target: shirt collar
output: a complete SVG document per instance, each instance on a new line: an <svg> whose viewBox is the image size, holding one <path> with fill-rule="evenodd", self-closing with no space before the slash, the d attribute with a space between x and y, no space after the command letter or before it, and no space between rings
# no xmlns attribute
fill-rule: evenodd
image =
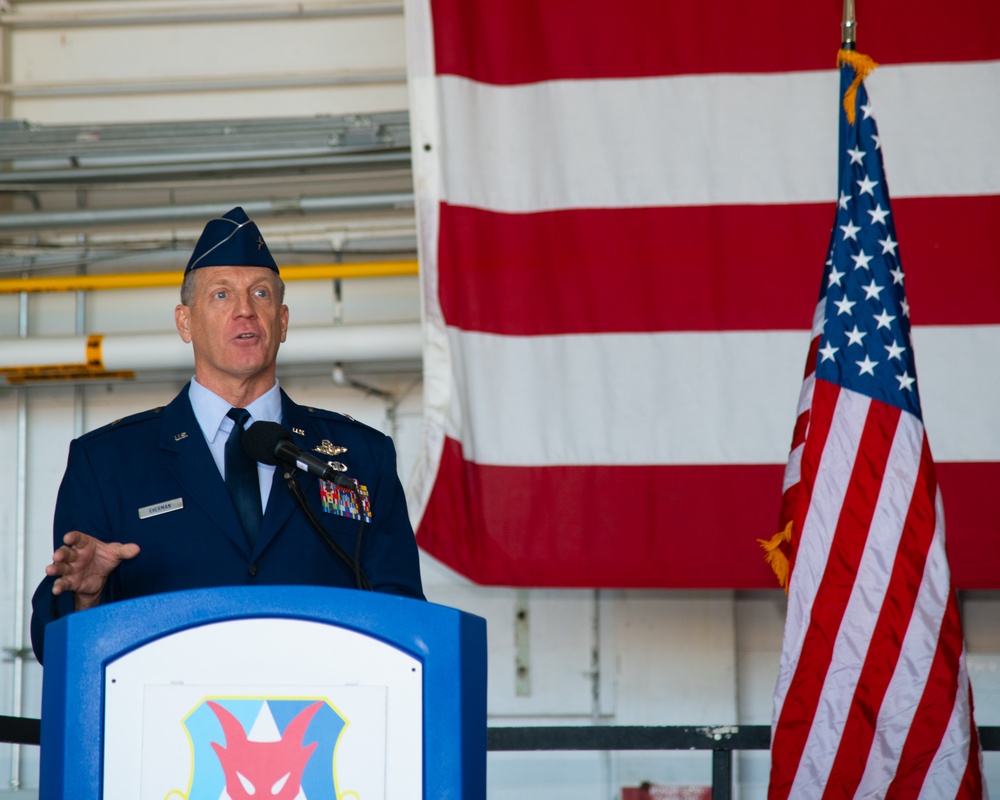
<svg viewBox="0 0 1000 800"><path fill-rule="evenodd" d="M234 423L227 415L232 406L216 394L200 384L192 377L189 390L189 397L193 412L207 442L212 443L221 430L228 437ZM260 421L281 422L281 399L279 386L276 380L272 388L246 406L251 415L250 422Z"/></svg>

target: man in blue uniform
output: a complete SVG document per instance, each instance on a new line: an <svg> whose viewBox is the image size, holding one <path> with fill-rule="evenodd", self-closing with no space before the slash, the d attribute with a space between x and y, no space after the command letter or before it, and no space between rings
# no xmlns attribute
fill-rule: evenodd
<svg viewBox="0 0 1000 800"><path fill-rule="evenodd" d="M194 348L195 377L169 405L125 418L73 440L55 509L53 558L34 596L31 635L36 656L42 662L45 624L59 617L103 603L168 591L215 586L301 584L353 587L360 583L375 590L423 599L416 545L397 472L394 447L388 437L347 417L331 412L297 405L277 386L276 353L286 336L289 317L278 269L256 225L238 207L207 224L187 266L175 318L180 337ZM248 458L239 437L258 420L282 424L295 447L337 465L352 480L345 486ZM311 514L298 507L289 480L298 485ZM310 523L309 515L325 530L328 540Z"/></svg>

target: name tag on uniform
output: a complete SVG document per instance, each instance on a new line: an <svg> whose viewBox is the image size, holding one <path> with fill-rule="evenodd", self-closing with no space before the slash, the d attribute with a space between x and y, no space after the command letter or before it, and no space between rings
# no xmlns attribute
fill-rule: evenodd
<svg viewBox="0 0 1000 800"><path fill-rule="evenodd" d="M178 510L183 508L183 498L179 497L174 499L166 501L138 509L138 514L140 519L145 519Z"/></svg>

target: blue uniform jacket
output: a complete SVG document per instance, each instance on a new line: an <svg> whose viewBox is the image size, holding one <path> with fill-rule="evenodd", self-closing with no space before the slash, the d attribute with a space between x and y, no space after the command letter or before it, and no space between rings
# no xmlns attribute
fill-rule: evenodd
<svg viewBox="0 0 1000 800"><path fill-rule="evenodd" d="M303 584L354 588L354 574L328 550L295 502L278 465L256 543L251 551L229 494L191 408L186 387L169 405L127 417L72 441L66 471L58 494L54 519L54 548L61 546L64 534L75 529L110 542L137 543L142 550L134 559L123 561L110 577L102 600L106 602L183 589L224 586ZM340 414L295 404L282 391L282 423L299 449L310 451L324 440L348 449L334 458L347 466L347 474L367 488L372 522L363 525L361 567L374 590L423 599L417 549L396 467L395 451L390 437ZM343 550L354 556L360 521L330 510L324 511L319 479L300 472L297 478L316 516ZM73 611L73 594L51 595L54 578L46 576L34 594L30 636L37 658L42 662L44 628L48 622ZM184 507L140 519L140 510L179 500Z"/></svg>

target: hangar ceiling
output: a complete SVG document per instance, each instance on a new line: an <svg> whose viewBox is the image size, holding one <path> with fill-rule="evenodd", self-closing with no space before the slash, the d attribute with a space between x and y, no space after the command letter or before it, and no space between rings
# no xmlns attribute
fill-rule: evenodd
<svg viewBox="0 0 1000 800"><path fill-rule="evenodd" d="M260 223L281 265L351 260L416 257L408 117L404 111L357 115L82 125L40 125L21 120L0 121L0 267L7 275L92 271L181 269L204 222L236 202Z"/></svg>
<svg viewBox="0 0 1000 800"><path fill-rule="evenodd" d="M369 0L0 0L0 268L4 273L168 269L182 267L206 219L240 204L260 223L270 246L295 265L385 255L415 257L403 3Z"/></svg>
<svg viewBox="0 0 1000 800"><path fill-rule="evenodd" d="M402 2L363 0L0 0L0 343L35 337L151 333L167 300L154 292L145 297L92 290L14 297L24 278L57 281L61 277L179 273L206 221L239 204L255 219L281 267L333 267L356 263L360 279L330 279L331 270L308 274L294 298L298 324L372 328L419 323L419 286L415 275L416 239ZM397 355L352 364L354 370L420 372L411 343ZM365 278L364 266L376 263L384 269ZM399 263L409 266L395 273L385 267ZM163 332L176 338L168 318Z"/></svg>

